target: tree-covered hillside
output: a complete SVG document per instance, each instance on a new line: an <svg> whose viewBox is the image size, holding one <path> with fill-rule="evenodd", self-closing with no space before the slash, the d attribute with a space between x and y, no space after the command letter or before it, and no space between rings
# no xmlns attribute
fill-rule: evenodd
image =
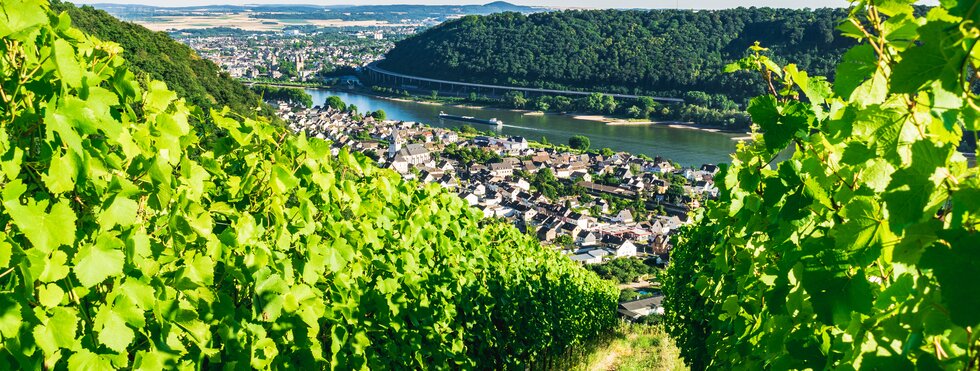
<svg viewBox="0 0 980 371"><path fill-rule="evenodd" d="M377 169L368 158L343 151L332 157L330 143L289 133L284 127L222 110L209 111L216 130L206 141L190 122L205 115L160 80L139 83L124 55L138 54L71 28L69 15L50 12L46 0L1 0L0 15L0 107L0 369L108 370L239 369L531 369L611 329L616 323L616 288L508 224L482 218L482 213L437 185L420 186L389 170Z"/></svg>
<svg viewBox="0 0 980 371"><path fill-rule="evenodd" d="M658 10L645 11L599 10L554 12L531 14L505 13L486 16L469 16L445 23L398 43L382 63L383 68L402 73L460 81L553 88L570 88L597 91L683 97L683 92L698 91L723 94L741 103L743 99L763 92L762 83L747 74L723 74L722 69L726 64L743 57L747 47L757 40L772 49L778 62L789 60L818 75L833 75L833 67L853 41L838 35L834 27L848 14L842 9L795 10L762 8L738 9L714 11Z"/></svg>
<svg viewBox="0 0 980 371"><path fill-rule="evenodd" d="M258 107L263 106L259 96L221 70L216 64L199 56L189 47L173 40L170 36L163 32L154 32L134 23L121 21L104 11L88 6L77 7L70 3L55 0L51 5L53 10L57 12L65 11L71 16L73 26L91 35L120 44L126 52L126 57L134 73L146 73L150 78L166 82L168 87L196 106L207 109L227 106L242 114L248 114Z"/></svg>

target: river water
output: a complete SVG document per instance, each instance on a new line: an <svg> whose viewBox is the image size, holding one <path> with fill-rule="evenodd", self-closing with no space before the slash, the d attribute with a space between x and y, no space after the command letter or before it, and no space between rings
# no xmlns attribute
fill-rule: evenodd
<svg viewBox="0 0 980 371"><path fill-rule="evenodd" d="M438 114L443 111L449 114L475 117L483 119L497 118L505 123L499 128L489 125L469 124L482 131L493 129L506 136L522 136L531 140L539 141L543 138L552 143L566 143L572 135L584 135L590 138L592 148L608 147L616 151L624 151L636 154L645 154L651 157L661 156L686 166L699 166L706 163L728 163L737 145L732 134L718 133L656 125L611 126L600 122L578 119L564 115L527 115L509 110L488 108L467 108L398 101L344 91L317 89L304 89L312 96L314 104L321 105L331 95L338 96L349 105L353 104L362 112L383 109L390 120L411 121L427 124L434 127L451 128L465 124L456 121L439 119Z"/></svg>

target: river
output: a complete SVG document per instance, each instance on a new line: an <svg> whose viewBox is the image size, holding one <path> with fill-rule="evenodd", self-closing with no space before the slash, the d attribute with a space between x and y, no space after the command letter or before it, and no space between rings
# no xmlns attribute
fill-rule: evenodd
<svg viewBox="0 0 980 371"><path fill-rule="evenodd" d="M312 96L314 104L321 105L331 95L338 96L349 105L355 105L362 112L383 109L388 119L393 120L420 122L435 127L451 128L460 126L464 123L438 118L440 111L456 115L471 116L487 119L495 117L505 123L499 129L488 125L470 124L479 130L493 129L506 136L519 136L538 141L545 137L550 143L566 143L572 135L584 135L590 138L592 148L608 147L616 151L624 151L636 154L645 154L651 157L661 156L686 166L699 166L706 163L728 163L736 147L732 134L718 133L656 125L607 125L600 122L578 119L565 115L528 115L510 110L489 108L468 108L398 101L345 91L318 89L304 89Z"/></svg>

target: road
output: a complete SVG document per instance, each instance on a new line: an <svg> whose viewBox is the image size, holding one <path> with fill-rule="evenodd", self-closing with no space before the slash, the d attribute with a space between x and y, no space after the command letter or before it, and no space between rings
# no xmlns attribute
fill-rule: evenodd
<svg viewBox="0 0 980 371"><path fill-rule="evenodd" d="M589 95L597 93L623 99L637 99L641 97L637 95L621 94L614 94L598 92L589 92L565 90L545 89L509 86L469 83L454 81L434 79L408 75L393 72L383 69L372 63L366 67L369 73L379 74L390 78L426 82L432 84L440 84L482 89L500 90L562 95ZM683 103L684 99L661 97L649 97L656 101L674 103Z"/></svg>

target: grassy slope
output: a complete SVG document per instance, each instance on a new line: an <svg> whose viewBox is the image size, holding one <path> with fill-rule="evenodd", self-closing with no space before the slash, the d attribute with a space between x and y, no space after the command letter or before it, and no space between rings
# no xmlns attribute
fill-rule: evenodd
<svg viewBox="0 0 980 371"><path fill-rule="evenodd" d="M674 345L673 341L660 325L653 325L622 323L613 332L610 336L585 345L585 355L580 357L571 357L560 361L559 369L606 371L604 370L639 371L684 370L688 369L680 357L678 348Z"/></svg>

